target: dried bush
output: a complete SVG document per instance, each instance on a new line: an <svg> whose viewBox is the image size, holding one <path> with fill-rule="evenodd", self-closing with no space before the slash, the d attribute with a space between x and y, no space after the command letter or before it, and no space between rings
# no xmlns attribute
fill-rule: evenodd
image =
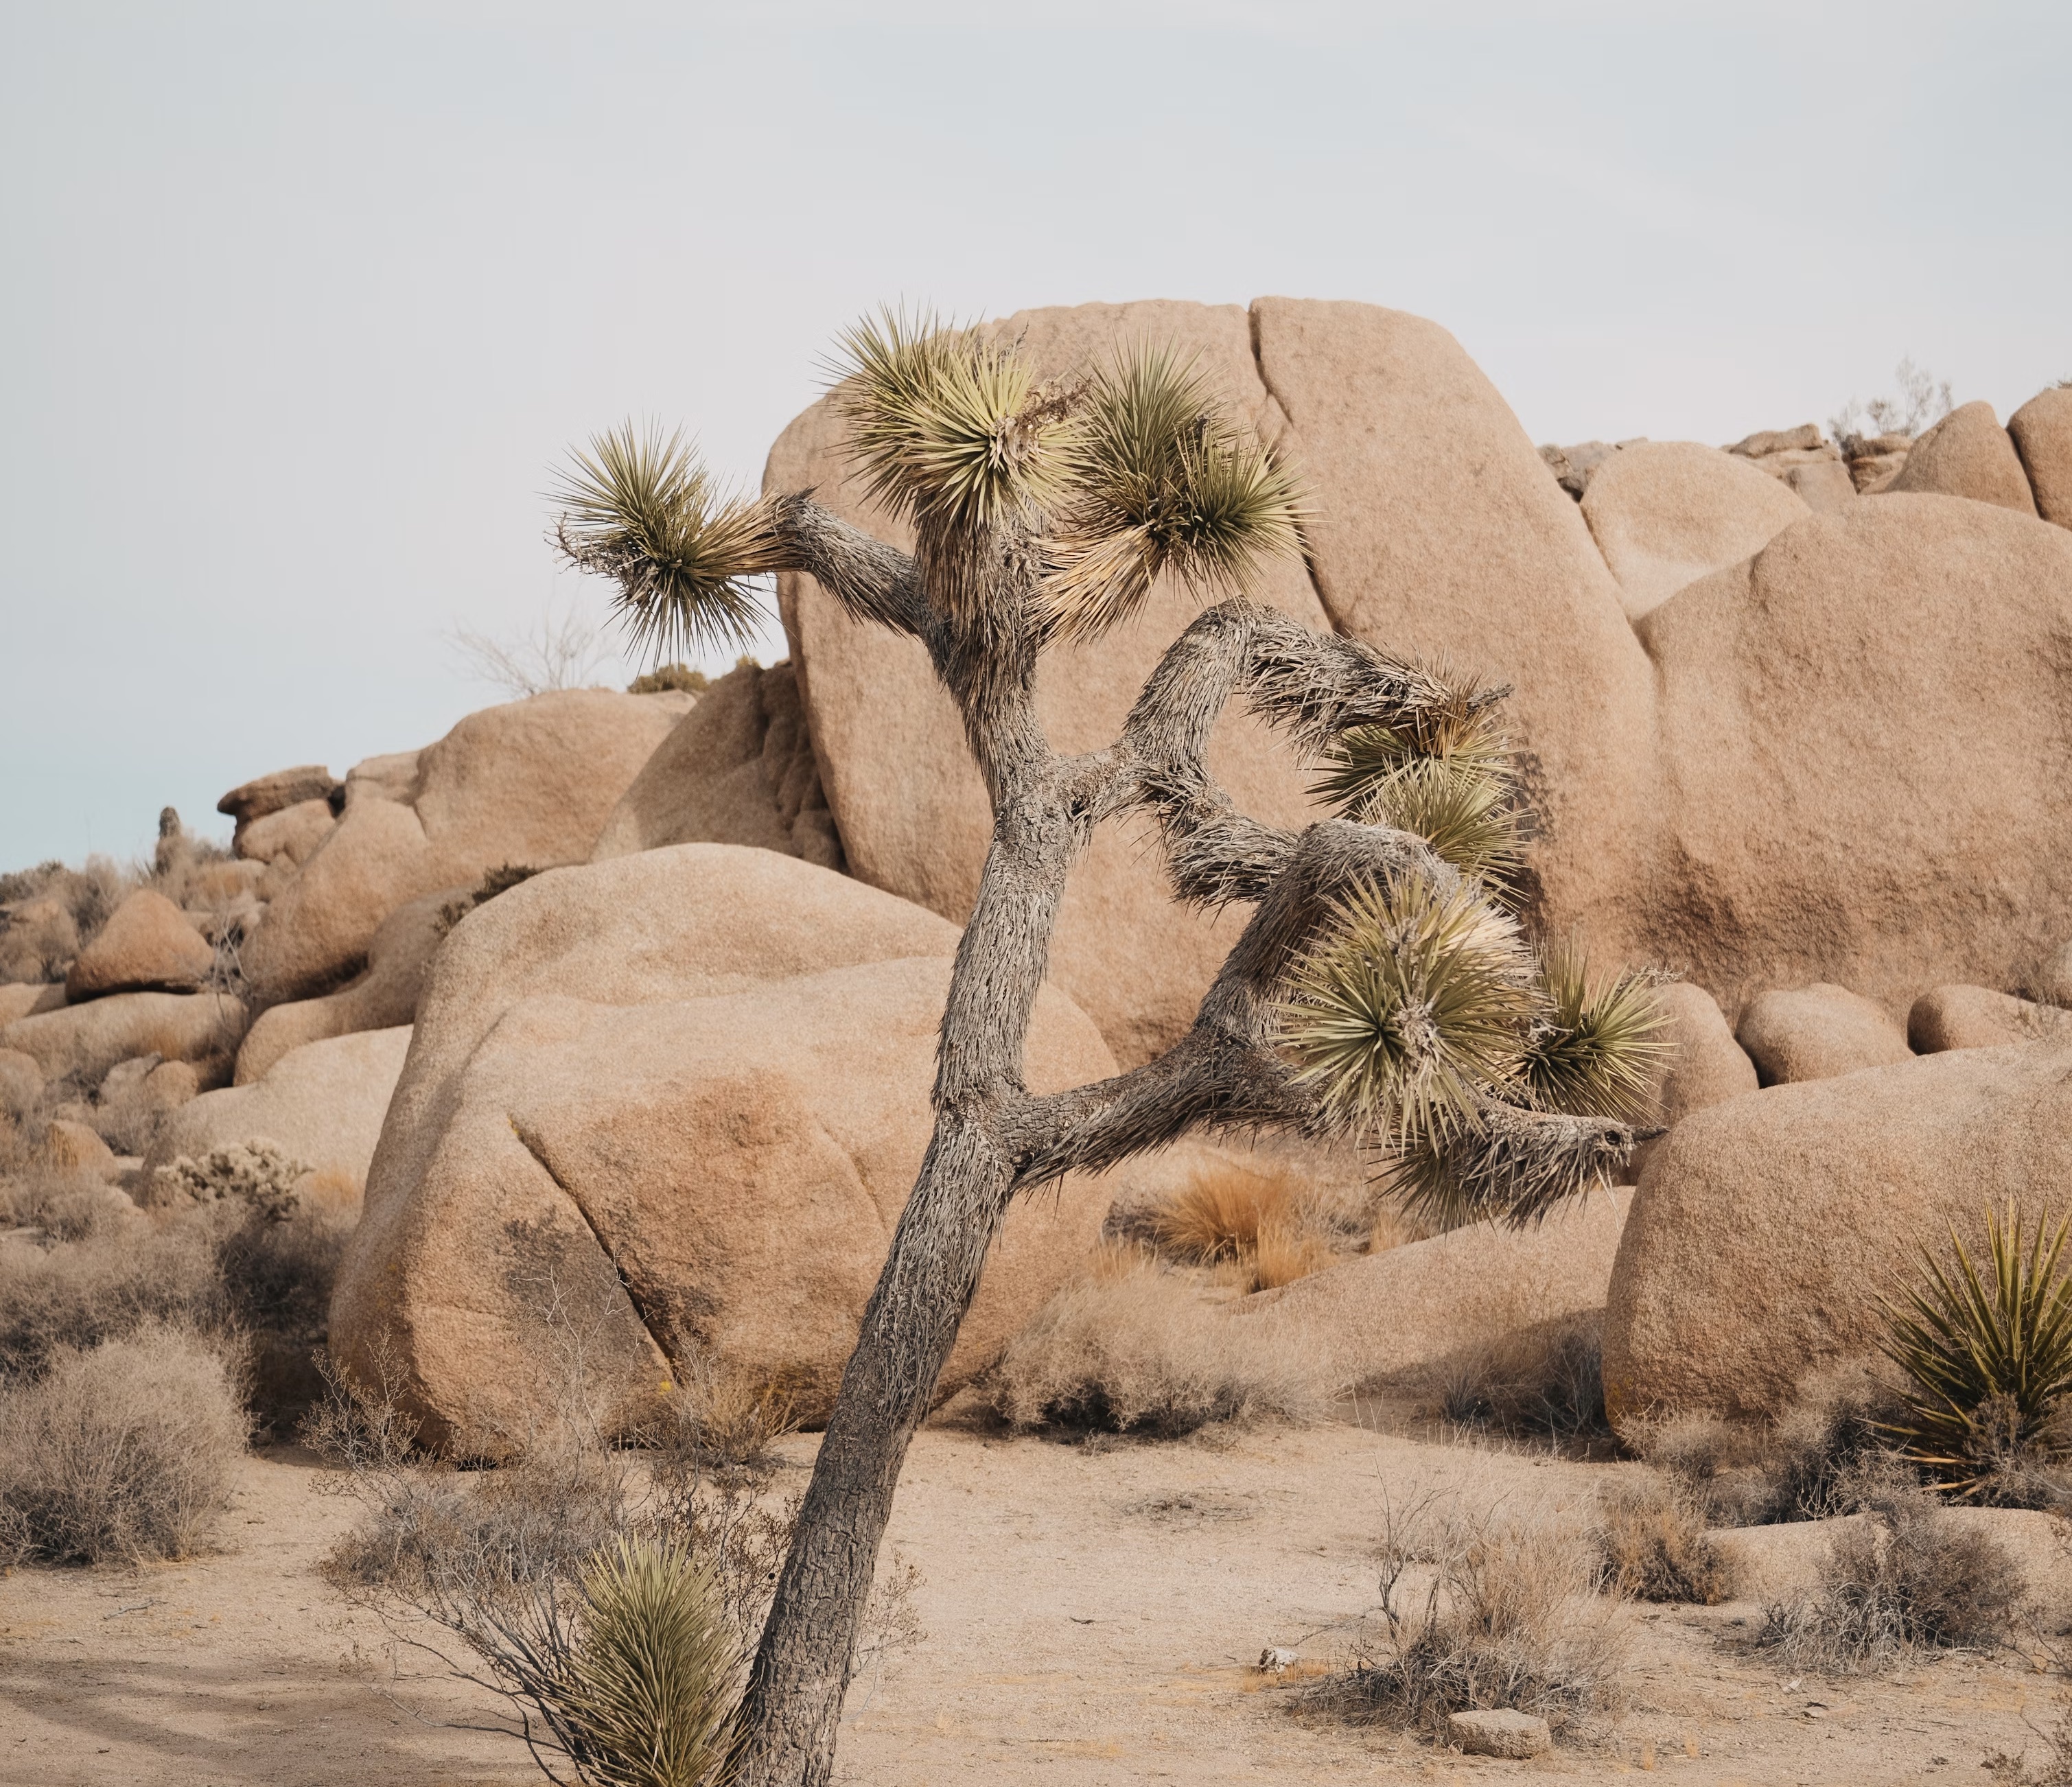
<svg viewBox="0 0 2072 1787"><path fill-rule="evenodd" d="M199 1161L183 1156L155 1170L151 1187L156 1202L166 1204L188 1202L206 1205L228 1200L238 1201L268 1220L282 1221L297 1207L297 1181L311 1169L293 1158L278 1144L261 1136L214 1148Z"/></svg>
<svg viewBox="0 0 2072 1787"><path fill-rule="evenodd" d="M1149 1213L1142 1225L1156 1246L1171 1256L1198 1265L1231 1265L1243 1288L1250 1292L1277 1288L1334 1263L1339 1225L1314 1196L1308 1181L1292 1168L1275 1165L1253 1169L1225 1161L1197 1171L1182 1192Z"/></svg>
<svg viewBox="0 0 2072 1787"><path fill-rule="evenodd" d="M1913 1485L1888 1488L1876 1497L1865 1518L1838 1533L1820 1570L1817 1592L1768 1607L1756 1642L1774 1651L1783 1666L1795 1672L1839 1674L1873 1670L1918 1649L1951 1647L1992 1648L2006 1641L2025 1596L2024 1581L2012 1559L1996 1539L1953 1521L1931 1491Z"/></svg>
<svg viewBox="0 0 2072 1787"><path fill-rule="evenodd" d="M1433 1493L1400 1510L1385 1505L1380 1585L1386 1637L1359 1656L1351 1670L1319 1686L1314 1703L1342 1715L1445 1736L1445 1720L1459 1711L1511 1708L1542 1716L1559 1730L1618 1707L1626 1649L1613 1604L1593 1594L1597 1562L1585 1536L1563 1526L1500 1506L1478 1508Z"/></svg>
<svg viewBox="0 0 2072 1787"><path fill-rule="evenodd" d="M1860 438L1897 433L1912 436L1950 413L1955 401L1950 381L1937 381L1931 372L1915 367L1909 356L1898 362L1894 375L1898 396L1875 398L1866 403L1852 396L1829 421L1829 430L1848 457L1854 457L1850 450Z"/></svg>
<svg viewBox="0 0 2072 1787"><path fill-rule="evenodd" d="M39 1375L60 1355L128 1336L154 1322L202 1330L221 1328L224 1298L216 1268L214 1237L199 1224L157 1222L134 1215L108 1224L67 1243L38 1247L14 1244L0 1251L0 1377L25 1378Z"/></svg>
<svg viewBox="0 0 2072 1787"><path fill-rule="evenodd" d="M709 685L709 680L704 672L680 662L658 666L656 669L639 675L627 685L627 692L632 694L650 694L672 691L701 694Z"/></svg>
<svg viewBox="0 0 2072 1787"><path fill-rule="evenodd" d="M1726 1560L1706 1535L1708 1523L1703 1510L1683 1485L1652 1473L1640 1481L1617 1485L1601 1497L1594 1534L1603 1580L1618 1595L1659 1603L1712 1604L1729 1598L1732 1581Z"/></svg>
<svg viewBox="0 0 2072 1787"><path fill-rule="evenodd" d="M49 1356L41 1378L0 1387L0 1559L97 1563L181 1557L195 1550L228 1501L233 1469L245 1446L246 1427L237 1386L219 1345L172 1328L155 1327L88 1349L63 1347Z"/></svg>
<svg viewBox="0 0 2072 1787"><path fill-rule="evenodd" d="M1186 1279L1143 1255L1114 1260L1090 1280L1062 1289L1009 1345L988 1382L989 1400L995 1412L1017 1428L1056 1426L1174 1437L1214 1422L1271 1415L1299 1421L1318 1418L1334 1386L1320 1382L1314 1368L1284 1341L1268 1351L1260 1339L1209 1304Z"/></svg>
<svg viewBox="0 0 2072 1787"><path fill-rule="evenodd" d="M1426 1386L1441 1416L1455 1424L1506 1434L1566 1440L1587 1435L1608 1433L1603 1392L1601 1316L1557 1319L1514 1329L1447 1358L1433 1374Z"/></svg>
<svg viewBox="0 0 2072 1787"><path fill-rule="evenodd" d="M2072 1383L2072 1276L2059 1265L2072 1222L2061 1222L2054 1231L2041 1220L2026 1239L2021 1207L2011 1202L2004 1214L1988 1210L1984 1273L1952 1227L1948 1265L1926 1247L1920 1250L1921 1276L1896 1305L1887 1304L1881 1349L1903 1374L1901 1414L1885 1426L1891 1443L1923 1473L1959 1497L1985 1504L2055 1506L2064 1501L2072 1481L2072 1433L2060 1418L2060 1406Z"/></svg>

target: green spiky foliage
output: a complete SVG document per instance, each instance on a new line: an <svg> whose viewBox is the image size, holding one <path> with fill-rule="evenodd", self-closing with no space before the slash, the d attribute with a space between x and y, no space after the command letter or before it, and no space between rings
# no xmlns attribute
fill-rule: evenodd
<svg viewBox="0 0 2072 1787"><path fill-rule="evenodd" d="M599 1554L584 1577L582 1629L572 1656L567 1705L572 1726L579 1734L582 1777L598 1787L709 1787L726 1779L733 1760L740 1657L726 1619L721 1588L708 1567L693 1557L680 1539L632 1542L623 1538Z"/></svg>
<svg viewBox="0 0 2072 1787"><path fill-rule="evenodd" d="M1295 968L1280 1015L1283 1033L1297 1065L1297 1082L1312 1086L1328 1118L1401 1148L1443 1140L1473 1124L1490 1087L1510 1081L1521 1033L1532 1015L1531 962L1514 924L1466 884L1443 894L1424 881L1410 879L1359 885L1338 903L1320 936Z"/></svg>
<svg viewBox="0 0 2072 1787"><path fill-rule="evenodd" d="M594 438L587 450L576 450L554 495L563 507L556 536L564 554L578 569L609 576L620 585L614 605L638 652L652 652L657 662L697 655L702 649L747 643L754 637L760 610L750 579L781 567L766 503L725 494L683 437L628 423Z"/></svg>
<svg viewBox="0 0 2072 1787"><path fill-rule="evenodd" d="M1255 582L1261 559L1299 550L1307 511L1297 478L1280 455L1233 417L1195 363L1164 348L1139 348L1091 376L1082 398L1081 421L1067 453L1070 488L1057 517L1045 590L1052 626L1064 636L1093 637L1125 619L1143 602L1156 578L1169 568L1205 601L1241 593Z"/></svg>
<svg viewBox="0 0 2072 1787"><path fill-rule="evenodd" d="M1905 1375L1905 1416L1884 1429L1912 1462L1959 1497L1984 1500L1990 1492L1997 1467L2062 1456L2069 1449L2055 1416L2072 1383L2072 1277L2059 1271L2069 1223L2051 1230L2043 1218L2028 1234L2021 1208L2011 1202L2004 1214L1988 1210L1984 1271L1952 1227L1950 1263L1922 1247L1920 1280L1881 1305L1886 1325L1880 1347Z"/></svg>
<svg viewBox="0 0 2072 1787"><path fill-rule="evenodd" d="M1543 1005L1521 1059L1519 1074L1531 1109L1638 1123L1652 1115L1659 1077L1668 1065L1670 1046L1654 974L1627 969L1602 982L1593 982L1583 951L1572 942L1563 942L1543 951L1540 980Z"/></svg>
<svg viewBox="0 0 2072 1787"><path fill-rule="evenodd" d="M1493 716L1478 704L1472 686L1460 689L1453 700L1398 724L1352 727L1340 737L1310 788L1311 798L1334 805L1342 817L1412 832L1424 838L1439 856L1501 894L1507 894L1523 864L1523 814L1512 754L1507 739Z"/></svg>
<svg viewBox="0 0 2072 1787"><path fill-rule="evenodd" d="M923 527L968 528L989 526L1055 499L1061 490L1067 450L1075 434L1069 394L1039 382L1013 348L994 344L976 331L944 327L931 318L886 310L842 333L834 401L850 429L849 442L873 498Z"/></svg>

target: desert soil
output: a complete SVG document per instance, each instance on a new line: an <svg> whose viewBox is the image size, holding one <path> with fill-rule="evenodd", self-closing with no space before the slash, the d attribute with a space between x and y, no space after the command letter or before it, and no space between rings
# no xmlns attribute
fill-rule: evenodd
<svg viewBox="0 0 2072 1787"><path fill-rule="evenodd" d="M1299 1690L1252 1669L1264 1645L1291 1646L1318 1662L1344 1656L1373 1604L1379 1510L1433 1487L1556 1510L1588 1495L1606 1468L1346 1425L1202 1435L1184 1443L1074 1445L936 1427L919 1436L902 1485L891 1543L924 1578L916 1600L927 1638L853 1690L837 1778L848 1783L919 1787L979 1780L995 1787L1101 1787L1120 1782L1385 1782L1663 1773L1690 1783L1894 1783L1975 1779L1988 1751L2020 1748L2055 1711L2056 1678L2019 1655L1947 1657L1875 1681L1789 1682L1745 1645L1755 1608L1631 1611L1630 1707L1603 1735L1529 1764L1483 1760L1297 1712ZM541 1778L513 1738L470 1727L499 1716L487 1695L439 1678L324 1587L314 1567L352 1514L306 1455L284 1448L248 1460L220 1555L145 1570L18 1570L0 1580L0 1781L10 1787L275 1787L536 1781ZM811 1440L788 1442L794 1469L810 1460Z"/></svg>

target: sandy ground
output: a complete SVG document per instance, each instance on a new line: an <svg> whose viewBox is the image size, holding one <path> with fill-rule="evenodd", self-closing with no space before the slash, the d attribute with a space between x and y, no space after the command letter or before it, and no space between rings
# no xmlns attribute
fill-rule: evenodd
<svg viewBox="0 0 2072 1787"><path fill-rule="evenodd" d="M2055 1711L2055 1679L2018 1657L1951 1657L1875 1682L1788 1683L1743 1643L1753 1608L1632 1612L1631 1707L1601 1741L1525 1764L1481 1760L1296 1713L1297 1695L1247 1667L1268 1644L1322 1660L1344 1649L1346 1623L1373 1605L1378 1507L1432 1485L1555 1507L1577 1502L1606 1469L1337 1427L1260 1430L1167 1444L1071 1446L935 1428L919 1437L902 1486L891 1543L925 1578L917 1599L927 1640L853 1690L837 1778L881 1787L985 1781L992 1787L1102 1787L1123 1782L1387 1782L1663 1773L1692 1784L1977 1781L1988 1751L2021 1747ZM21 1570L0 1580L0 1782L9 1787L282 1787L539 1781L515 1740L465 1727L495 1716L487 1698L399 1662L377 1621L345 1608L314 1575L315 1563L351 1516L350 1505L313 1492L320 1474L300 1455L281 1451L248 1462L221 1555L141 1571Z"/></svg>

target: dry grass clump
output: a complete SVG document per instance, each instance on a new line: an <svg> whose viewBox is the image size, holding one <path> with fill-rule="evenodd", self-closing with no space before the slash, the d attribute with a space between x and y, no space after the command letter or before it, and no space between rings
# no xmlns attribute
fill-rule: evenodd
<svg viewBox="0 0 2072 1787"><path fill-rule="evenodd" d="M1461 1711L1511 1708L1544 1717L1557 1729L1572 1727L1620 1705L1626 1645L1614 1604L1593 1592L1599 1578L1592 1547L1579 1531L1503 1506L1476 1508L1433 1494L1385 1514L1380 1586L1387 1634L1344 1673L1316 1690L1316 1703L1346 1716L1422 1731L1443 1741L1447 1718Z"/></svg>
<svg viewBox="0 0 2072 1787"><path fill-rule="evenodd" d="M1838 1675L1873 1670L1921 1649L1996 1647L2006 1641L2025 1594L2021 1573L2003 1546L1992 1537L1953 1521L1931 1492L1910 1485L1889 1489L1876 1496L1865 1518L1839 1531L1821 1567L1816 1592L1769 1607L1757 1639L1791 1671Z"/></svg>
<svg viewBox="0 0 2072 1787"><path fill-rule="evenodd" d="M1673 1481L1653 1473L1640 1481L1616 1485L1601 1497L1593 1534L1604 1580L1614 1592L1630 1598L1659 1603L1715 1604L1730 1597L1732 1585L1727 1562L1708 1537L1705 1514L1686 1488Z"/></svg>
<svg viewBox="0 0 2072 1787"><path fill-rule="evenodd" d="M1320 1382L1314 1367L1281 1342L1268 1350L1256 1336L1235 1325L1187 1279L1139 1251L1111 1246L1085 1280L1061 1290L1008 1346L988 1383L991 1407L1012 1426L1024 1429L1049 1426L1176 1437L1214 1422L1264 1415L1305 1421L1320 1416L1332 1387Z"/></svg>
<svg viewBox="0 0 2072 1787"><path fill-rule="evenodd" d="M1441 1415L1456 1426L1510 1436L1564 1441L1609 1434L1602 1386L1601 1316L1587 1316L1544 1321L1504 1333L1449 1357L1433 1372L1426 1388Z"/></svg>
<svg viewBox="0 0 2072 1787"><path fill-rule="evenodd" d="M1305 1181L1285 1166L1253 1170L1232 1163L1223 1163L1197 1171L1185 1189L1151 1214L1148 1225L1151 1239L1163 1252L1191 1264L1233 1266L1247 1292L1277 1288L1330 1265L1336 1257L1325 1214L1314 1207Z"/></svg>
<svg viewBox="0 0 2072 1787"><path fill-rule="evenodd" d="M0 1251L0 1378L39 1376L60 1354L123 1338L155 1322L206 1330L223 1326L223 1290L216 1273L213 1239L199 1224L158 1224L134 1214L92 1227L76 1238L43 1245L10 1244Z"/></svg>
<svg viewBox="0 0 2072 1787"><path fill-rule="evenodd" d="M214 1520L228 1505L234 1465L244 1451L248 1430L238 1388L220 1347L196 1336L162 1325L86 1349L64 1346L50 1355L40 1378L11 1381L0 1391L0 1561L128 1562L187 1556L204 1542Z"/></svg>

